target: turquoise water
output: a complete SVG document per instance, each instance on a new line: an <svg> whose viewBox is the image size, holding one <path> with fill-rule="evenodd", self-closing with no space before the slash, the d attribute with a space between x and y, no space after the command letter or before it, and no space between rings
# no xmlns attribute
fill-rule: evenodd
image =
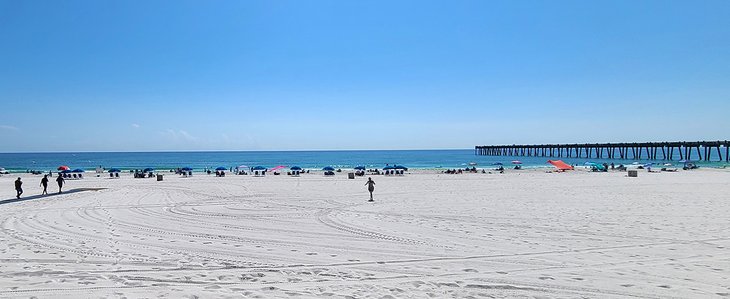
<svg viewBox="0 0 730 299"><path fill-rule="evenodd" d="M478 167L493 167L493 163L500 162L511 168L511 160L519 160L523 162L523 167L548 167L547 160L559 158L535 157L506 157L476 156L472 148L462 150L385 150L363 151L259 151L231 152L88 152L78 153L0 153L0 166L12 172L24 172L29 169L43 171L54 170L60 165L67 165L73 169L78 168L92 170L100 165L106 168L139 169L150 167L160 170L164 170L188 166L198 171L208 168L215 168L221 166L228 168L235 167L239 165L273 167L280 165L291 166L297 165L304 168L317 169L330 165L336 168L351 168L357 165L364 165L369 168L380 168L388 164L401 164L411 168L420 169L443 168L464 168L471 162L477 163ZM632 164L633 160L570 159L564 158L565 163L581 165L588 161L601 163ZM705 163L699 162L700 166L723 167L726 163ZM638 161L644 163L650 161ZM664 163L660 161L653 162Z"/></svg>

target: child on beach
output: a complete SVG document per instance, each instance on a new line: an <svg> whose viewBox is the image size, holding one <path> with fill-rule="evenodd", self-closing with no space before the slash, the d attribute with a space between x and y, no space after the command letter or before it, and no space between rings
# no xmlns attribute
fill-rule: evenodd
<svg viewBox="0 0 730 299"><path fill-rule="evenodd" d="M365 185L369 186L368 187L368 190L370 194L370 197L369 202L373 202L373 194L375 182L369 176L368 180Z"/></svg>

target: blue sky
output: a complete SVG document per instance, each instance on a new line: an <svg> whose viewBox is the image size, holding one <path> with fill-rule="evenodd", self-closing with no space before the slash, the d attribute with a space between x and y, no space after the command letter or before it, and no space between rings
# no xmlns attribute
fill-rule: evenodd
<svg viewBox="0 0 730 299"><path fill-rule="evenodd" d="M252 150L469 148L483 144L590 142L727 139L730 119L730 1L202 1L0 1L0 138L3 152L44 151Z"/></svg>

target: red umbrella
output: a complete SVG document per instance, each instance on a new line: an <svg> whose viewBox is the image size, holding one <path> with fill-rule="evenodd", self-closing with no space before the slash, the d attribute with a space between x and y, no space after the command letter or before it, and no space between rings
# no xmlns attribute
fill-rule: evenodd
<svg viewBox="0 0 730 299"><path fill-rule="evenodd" d="M286 167L287 166L279 165L281 166L277 166L269 170L271 171L275 171Z"/></svg>
<svg viewBox="0 0 730 299"><path fill-rule="evenodd" d="M56 169L60 171L69 170L70 168L70 167L63 165L61 166L60 166Z"/></svg>

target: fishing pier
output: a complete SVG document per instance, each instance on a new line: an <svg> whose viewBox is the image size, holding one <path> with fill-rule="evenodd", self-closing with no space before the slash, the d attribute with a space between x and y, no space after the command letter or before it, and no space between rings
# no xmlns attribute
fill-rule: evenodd
<svg viewBox="0 0 730 299"><path fill-rule="evenodd" d="M638 160L665 160L672 161L676 159L681 160L708 161L723 161L730 162L730 141L719 141L677 142L616 143L570 144L515 145L475 146L475 155L488 156L514 156L584 158Z"/></svg>

